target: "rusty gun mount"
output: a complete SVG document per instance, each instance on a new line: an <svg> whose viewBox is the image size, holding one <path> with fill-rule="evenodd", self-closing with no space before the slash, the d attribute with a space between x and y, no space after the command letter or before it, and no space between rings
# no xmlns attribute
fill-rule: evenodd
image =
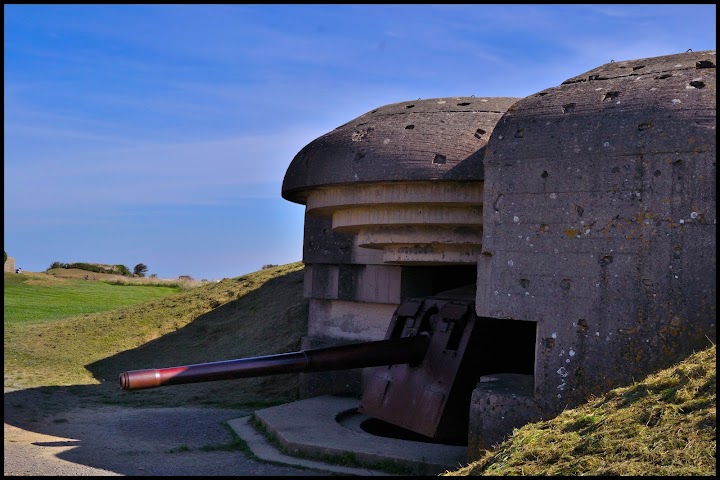
<svg viewBox="0 0 720 480"><path fill-rule="evenodd" d="M394 312L384 340L299 351L288 353L177 367L129 371L119 374L122 390L133 390L179 384L243 378L298 372L319 372L364 368L365 386L358 411L374 418L436 440L446 440L467 437L469 410L472 391L478 380L478 348L471 348L477 335L474 301L450 296L446 298L432 297L405 300Z"/></svg>

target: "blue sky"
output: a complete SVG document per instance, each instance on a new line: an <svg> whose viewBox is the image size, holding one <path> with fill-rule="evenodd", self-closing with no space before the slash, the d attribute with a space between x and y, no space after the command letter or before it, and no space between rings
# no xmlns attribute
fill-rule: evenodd
<svg viewBox="0 0 720 480"><path fill-rule="evenodd" d="M461 96L527 96L606 63L685 52L716 49L716 6L711 4L665 5L156 5L4 5L4 249L25 271L44 271L53 261L122 264L131 269L139 262L163 279L186 274L198 279L219 280L259 270L264 264L282 264L302 260L304 207L280 198L282 179L293 157L310 141L379 106L413 99Z"/></svg>

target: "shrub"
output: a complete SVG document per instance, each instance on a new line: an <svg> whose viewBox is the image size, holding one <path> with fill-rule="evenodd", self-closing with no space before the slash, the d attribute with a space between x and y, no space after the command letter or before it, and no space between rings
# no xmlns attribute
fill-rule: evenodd
<svg viewBox="0 0 720 480"><path fill-rule="evenodd" d="M114 269L118 274L126 276L130 276L131 274L130 270L125 266L121 264L115 265Z"/></svg>

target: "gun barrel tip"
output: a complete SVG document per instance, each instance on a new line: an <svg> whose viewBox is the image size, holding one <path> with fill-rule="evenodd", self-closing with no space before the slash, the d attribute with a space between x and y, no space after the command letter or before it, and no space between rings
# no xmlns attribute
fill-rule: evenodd
<svg viewBox="0 0 720 480"><path fill-rule="evenodd" d="M119 375L121 388L123 390L128 390L129 388L129 376L127 372L124 372Z"/></svg>

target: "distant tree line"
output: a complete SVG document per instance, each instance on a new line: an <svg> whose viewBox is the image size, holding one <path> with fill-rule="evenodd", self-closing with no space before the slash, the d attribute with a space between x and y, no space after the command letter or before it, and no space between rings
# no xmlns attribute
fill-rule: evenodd
<svg viewBox="0 0 720 480"><path fill-rule="evenodd" d="M107 267L101 266L96 264L80 262L72 263L66 263L55 261L50 265L49 269L56 269L60 268L67 269L71 269L71 268L100 273L121 275L126 276L134 276L144 277L148 269L148 267L144 264L140 263L135 266L132 273L125 265L120 264Z"/></svg>

